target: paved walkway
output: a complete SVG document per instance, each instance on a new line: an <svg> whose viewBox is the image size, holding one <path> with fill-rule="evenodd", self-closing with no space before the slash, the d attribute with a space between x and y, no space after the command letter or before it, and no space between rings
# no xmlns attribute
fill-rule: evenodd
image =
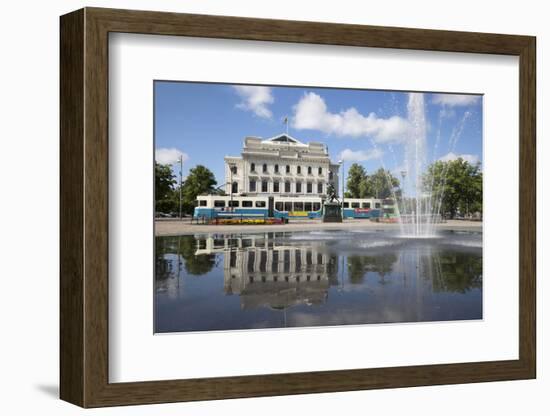
<svg viewBox="0 0 550 416"><path fill-rule="evenodd" d="M206 233L239 233L254 232L277 231L296 231L319 230L342 229L355 229L386 230L399 229L399 224L393 224L379 223L368 220L349 219L341 223L323 223L319 220L295 220L285 224L263 225L212 225L192 224L188 218L182 220L168 220L164 219L155 221L155 235L160 236L189 234ZM445 230L482 231L483 226L482 222L477 221L455 220L449 220L444 223L438 224L437 229Z"/></svg>

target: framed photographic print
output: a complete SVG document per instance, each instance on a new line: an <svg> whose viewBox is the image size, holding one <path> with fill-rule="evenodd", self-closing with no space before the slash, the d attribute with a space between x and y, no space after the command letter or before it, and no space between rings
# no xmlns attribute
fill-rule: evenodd
<svg viewBox="0 0 550 416"><path fill-rule="evenodd" d="M84 407L91 407L523 379L536 377L535 293L535 37L90 8L61 16L61 398Z"/></svg>

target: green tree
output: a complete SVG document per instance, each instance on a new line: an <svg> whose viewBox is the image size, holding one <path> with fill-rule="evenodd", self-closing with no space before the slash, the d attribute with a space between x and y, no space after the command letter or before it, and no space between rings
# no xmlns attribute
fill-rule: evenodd
<svg viewBox="0 0 550 416"><path fill-rule="evenodd" d="M182 186L183 206L183 211L190 214L193 210L195 201L197 196L206 193L213 193L215 190L216 181L213 173L209 169L202 165L198 165L189 170L189 173ZM175 192L179 192L178 188Z"/></svg>
<svg viewBox="0 0 550 416"><path fill-rule="evenodd" d="M158 212L168 212L172 210L174 189L174 185L176 181L171 169L170 165L155 163L155 210Z"/></svg>
<svg viewBox="0 0 550 416"><path fill-rule="evenodd" d="M482 213L482 187L483 177L479 163L475 164L470 163L459 157L458 159L449 161L437 161L428 167L427 171L423 178L423 184L426 190L431 189L433 201L437 206L441 200L440 214L449 216L453 219L459 211L467 215L471 213L478 212Z"/></svg>
<svg viewBox="0 0 550 416"><path fill-rule="evenodd" d="M378 170L367 178L367 183L366 188L369 194L362 197L373 196L380 199L383 199L391 197L400 195L400 189L399 191L400 181L396 177L392 175L390 171L380 168Z"/></svg>
<svg viewBox="0 0 550 416"><path fill-rule="evenodd" d="M366 196L361 196L362 192L366 192L366 187L367 175L365 169L360 165L354 162L350 167L348 171L347 179L346 184L346 190L345 197L350 198L361 198Z"/></svg>

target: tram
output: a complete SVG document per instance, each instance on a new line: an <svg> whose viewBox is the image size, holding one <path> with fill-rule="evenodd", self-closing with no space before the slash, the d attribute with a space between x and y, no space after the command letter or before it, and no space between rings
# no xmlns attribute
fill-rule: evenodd
<svg viewBox="0 0 550 416"><path fill-rule="evenodd" d="M318 197L303 197L291 196L293 197L226 195L203 195L197 197L193 218L198 219L233 218L237 217L244 218L272 218L295 219L308 219L323 218L323 200ZM344 199L343 206L344 218L370 219L387 218L393 218L397 217L394 201L390 199L377 199L373 198L357 199Z"/></svg>

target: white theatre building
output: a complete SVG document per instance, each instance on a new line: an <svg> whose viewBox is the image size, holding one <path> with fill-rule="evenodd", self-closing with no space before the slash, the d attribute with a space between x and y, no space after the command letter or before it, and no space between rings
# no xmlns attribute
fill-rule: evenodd
<svg viewBox="0 0 550 416"><path fill-rule="evenodd" d="M338 195L339 164L331 162L327 147L324 143L315 142L303 143L287 134L281 134L272 138L266 139L255 137L245 137L241 156L225 156L225 188L227 194L244 194L254 196L305 196L326 197L328 183L332 183Z"/></svg>

